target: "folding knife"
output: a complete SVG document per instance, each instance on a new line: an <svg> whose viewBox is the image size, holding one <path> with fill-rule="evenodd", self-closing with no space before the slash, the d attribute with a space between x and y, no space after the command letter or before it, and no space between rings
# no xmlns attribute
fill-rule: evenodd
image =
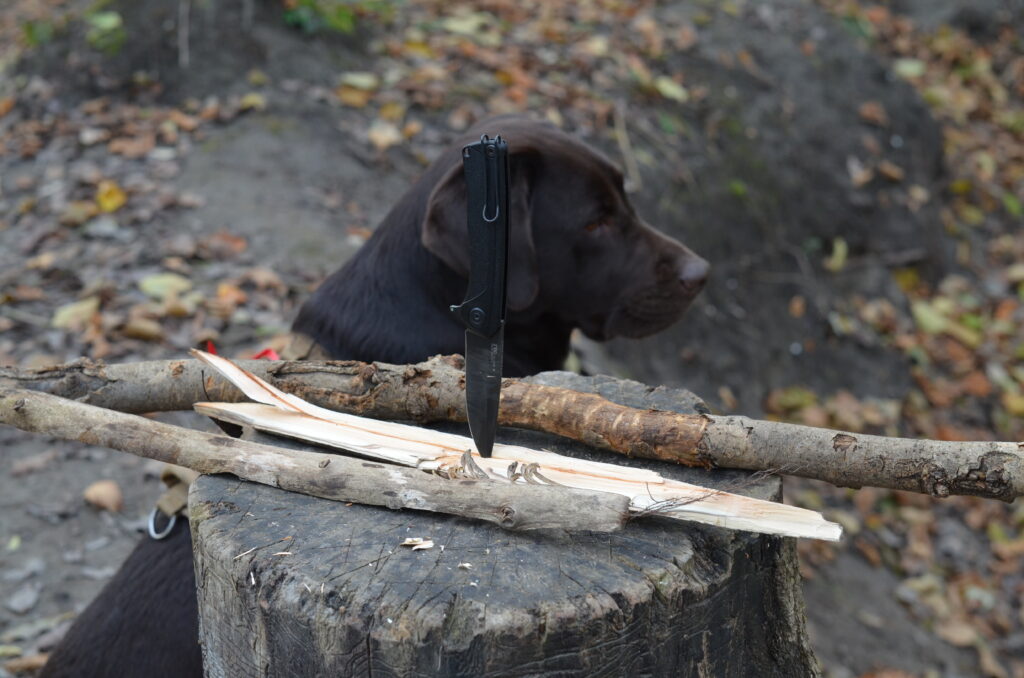
<svg viewBox="0 0 1024 678"><path fill-rule="evenodd" d="M479 142L465 146L462 153L467 192L468 233L470 259L469 281L465 299L460 305L454 305L450 308L466 327L465 340L467 414L471 434L478 452L483 458L491 455L496 432L501 382L506 304L506 290L509 237L509 190L508 145L499 135L492 140L483 134Z"/></svg>

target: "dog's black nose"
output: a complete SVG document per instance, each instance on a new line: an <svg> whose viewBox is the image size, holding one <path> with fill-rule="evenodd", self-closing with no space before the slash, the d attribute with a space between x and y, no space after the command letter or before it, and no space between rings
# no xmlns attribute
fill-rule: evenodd
<svg viewBox="0 0 1024 678"><path fill-rule="evenodd" d="M681 259L678 265L678 271L679 279L686 293L691 296L695 295L701 291L706 283L710 269L710 265L704 258L691 254Z"/></svg>

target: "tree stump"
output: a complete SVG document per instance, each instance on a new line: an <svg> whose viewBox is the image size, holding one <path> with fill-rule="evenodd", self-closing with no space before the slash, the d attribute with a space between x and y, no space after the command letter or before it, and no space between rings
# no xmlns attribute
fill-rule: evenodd
<svg viewBox="0 0 1024 678"><path fill-rule="evenodd" d="M423 675L470 676L777 676L787 678L820 675L807 640L794 541L648 517L631 522L619 534L555 531L508 532L494 525L435 514L328 502L226 477L204 476L193 485L190 501L204 661L209 677ZM769 499L780 500L781 481L734 471L708 471L620 457L541 433L504 429L498 440L545 448L569 455L652 468L669 477ZM535 381L594 392L625 405L690 412L707 410L691 393L602 377L548 372ZM398 545L408 537L431 538L435 547L416 551Z"/></svg>

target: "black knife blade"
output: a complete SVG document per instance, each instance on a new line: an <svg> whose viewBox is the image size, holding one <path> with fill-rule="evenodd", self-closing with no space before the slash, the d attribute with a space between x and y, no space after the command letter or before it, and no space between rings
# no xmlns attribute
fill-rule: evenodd
<svg viewBox="0 0 1024 678"><path fill-rule="evenodd" d="M467 414L471 434L478 452L483 457L491 456L496 432L503 357L509 229L509 193L508 144L499 136L491 139L484 135L480 141L463 148L464 173L467 187L467 211L470 260L469 280L465 299L461 305L452 306L452 310L466 327L466 384Z"/></svg>

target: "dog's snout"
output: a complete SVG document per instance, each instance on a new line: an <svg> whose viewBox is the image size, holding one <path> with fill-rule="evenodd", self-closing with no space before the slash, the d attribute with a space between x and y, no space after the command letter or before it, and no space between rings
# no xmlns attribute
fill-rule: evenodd
<svg viewBox="0 0 1024 678"><path fill-rule="evenodd" d="M678 262L678 275L685 292L690 295L695 295L702 290L707 280L710 269L710 264L704 259L693 254L689 254Z"/></svg>

